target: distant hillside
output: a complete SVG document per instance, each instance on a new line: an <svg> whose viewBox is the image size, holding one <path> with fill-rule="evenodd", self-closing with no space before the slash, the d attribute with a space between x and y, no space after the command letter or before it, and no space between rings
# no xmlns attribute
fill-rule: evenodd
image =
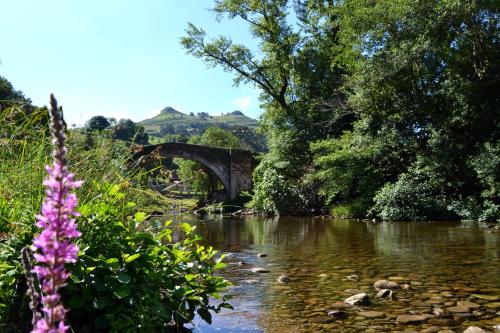
<svg viewBox="0 0 500 333"><path fill-rule="evenodd" d="M152 118L146 119L139 122L144 127L150 138L150 143L156 143L168 141L186 141L192 136L197 135L201 135L208 127L215 126L231 131L236 135L240 136L241 141L248 146L247 148L258 151L262 151L266 150L266 144L264 136L254 133L257 126L257 121L247 116L242 112L238 110L229 113L218 115L210 115L204 112L185 114L171 107L165 107L160 113Z"/></svg>

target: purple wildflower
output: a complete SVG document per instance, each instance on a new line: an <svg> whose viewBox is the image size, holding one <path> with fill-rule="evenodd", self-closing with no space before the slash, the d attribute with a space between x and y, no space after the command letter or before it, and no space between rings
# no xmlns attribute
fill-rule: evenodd
<svg viewBox="0 0 500 333"><path fill-rule="evenodd" d="M41 283L43 315L39 317L32 332L37 333L54 333L67 332L68 326L64 323L67 311L62 304L58 289L63 287L70 274L65 268L65 263L73 263L77 261L78 247L70 241L80 236L74 217L79 215L75 210L77 203L76 195L70 191L81 186L82 182L73 180L74 175L67 170L65 139L61 110L58 108L56 99L51 94L50 99L51 130L53 138L52 142L54 146L53 159L53 166L45 166L49 176L43 181L46 188L46 197L42 206L41 214L37 216L37 226L42 228L42 232L33 240L33 248L39 252L33 255L39 263L33 269Z"/></svg>

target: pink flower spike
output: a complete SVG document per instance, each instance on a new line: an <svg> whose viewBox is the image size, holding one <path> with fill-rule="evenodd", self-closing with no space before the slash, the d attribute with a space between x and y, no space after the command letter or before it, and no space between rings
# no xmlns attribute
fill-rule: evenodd
<svg viewBox="0 0 500 333"><path fill-rule="evenodd" d="M62 114L53 95L51 95L50 103L51 129L53 138L52 142L54 146L52 166L45 166L48 175L43 184L46 188L46 196L41 209L41 214L36 217L37 221L36 225L43 230L34 238L32 248L38 252L33 255L38 264L33 267L33 271L41 282L42 295L41 299L43 307L42 314L37 320L31 333L62 333L67 332L69 327L65 322L67 311L62 304L59 289L64 286L70 274L65 268L65 263L73 263L77 261L78 251L78 246L72 243L72 240L80 236L74 216L80 215L74 210L77 204L77 196L70 191L81 186L82 182L73 180L74 175L67 170L65 139L63 125Z"/></svg>

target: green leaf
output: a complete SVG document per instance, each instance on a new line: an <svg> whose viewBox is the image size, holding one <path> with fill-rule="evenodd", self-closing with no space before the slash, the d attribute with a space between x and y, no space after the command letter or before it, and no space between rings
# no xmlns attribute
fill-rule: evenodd
<svg viewBox="0 0 500 333"><path fill-rule="evenodd" d="M81 308L84 304L85 302L82 296L78 295L74 295L76 296L71 297L68 303L69 307L73 309Z"/></svg>
<svg viewBox="0 0 500 333"><path fill-rule="evenodd" d="M234 307L228 303L222 303L217 307L221 308L225 308L229 309L234 310Z"/></svg>
<svg viewBox="0 0 500 333"><path fill-rule="evenodd" d="M130 288L127 286L129 285L123 285L114 292L115 296L116 296L120 299L121 299L128 296L130 293Z"/></svg>
<svg viewBox="0 0 500 333"><path fill-rule="evenodd" d="M109 303L108 299L104 298L96 298L95 300L94 298L93 304L94 308L98 309L99 310L104 309Z"/></svg>
<svg viewBox="0 0 500 333"><path fill-rule="evenodd" d="M139 253L131 255L125 254L121 256L124 258L126 263L129 263L135 260L141 256L141 254Z"/></svg>
<svg viewBox="0 0 500 333"><path fill-rule="evenodd" d="M185 223L181 223L181 225L180 225L183 231L187 234L189 234L192 230L193 229L189 224L184 222Z"/></svg>
<svg viewBox="0 0 500 333"><path fill-rule="evenodd" d="M127 284L129 283L131 279L130 275L129 275L125 273L120 273L117 277L117 279L120 283Z"/></svg>
<svg viewBox="0 0 500 333"><path fill-rule="evenodd" d="M197 312L203 320L210 324L212 323L212 316L208 309L202 308L201 308L197 310Z"/></svg>
<svg viewBox="0 0 500 333"><path fill-rule="evenodd" d="M85 218L89 217L90 214L92 210L90 206L89 208L89 205L80 205L78 211L81 215L81 216Z"/></svg>
<svg viewBox="0 0 500 333"><path fill-rule="evenodd" d="M105 261L108 266L114 270L118 269L120 265L119 259L117 258L110 258Z"/></svg>
<svg viewBox="0 0 500 333"><path fill-rule="evenodd" d="M195 274L187 274L183 277L187 280L185 281L190 281L194 279L196 276Z"/></svg>
<svg viewBox="0 0 500 333"><path fill-rule="evenodd" d="M120 186L116 184L114 185L109 189L108 193L111 195L116 195L118 192L120 188Z"/></svg>
<svg viewBox="0 0 500 333"><path fill-rule="evenodd" d="M144 221L146 219L147 215L146 213L142 212L136 212L134 216L134 220L139 223Z"/></svg>
<svg viewBox="0 0 500 333"><path fill-rule="evenodd" d="M214 268L215 270L225 268L227 265L226 264L222 262L219 262L215 264Z"/></svg>

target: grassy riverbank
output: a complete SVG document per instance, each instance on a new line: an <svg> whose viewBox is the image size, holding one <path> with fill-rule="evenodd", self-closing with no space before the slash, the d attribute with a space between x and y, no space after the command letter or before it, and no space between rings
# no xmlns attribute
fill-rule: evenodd
<svg viewBox="0 0 500 333"><path fill-rule="evenodd" d="M190 227L185 224L178 226L187 238L180 243L172 243L172 227L164 220L165 228L156 232L147 227L148 214L159 208L174 204L188 208L192 207L194 201L163 197L145 187L147 174L128 160L129 149L124 143L114 142L104 135L80 136L67 133L68 167L78 180L83 180L84 184L76 193L79 200L78 210L82 215L77 218L78 228L82 235L78 240L80 251L77 263L68 267L72 274L67 286L62 290L63 302L70 310L68 314L69 324L74 331L98 331L123 332L173 330L192 320L196 313L210 322L210 312L229 306L223 299L216 305L209 303L209 297L216 297L228 285L224 279L214 276L214 271L223 266L213 249L200 246ZM24 332L30 329L31 317L23 268L19 258L21 249L31 244L33 238L39 231L35 224L35 217L39 212L45 194L42 182L46 176L45 165L51 164L51 146L45 108L24 108L14 105L2 111L0 119L1 134L0 139L0 256L0 332Z"/></svg>

